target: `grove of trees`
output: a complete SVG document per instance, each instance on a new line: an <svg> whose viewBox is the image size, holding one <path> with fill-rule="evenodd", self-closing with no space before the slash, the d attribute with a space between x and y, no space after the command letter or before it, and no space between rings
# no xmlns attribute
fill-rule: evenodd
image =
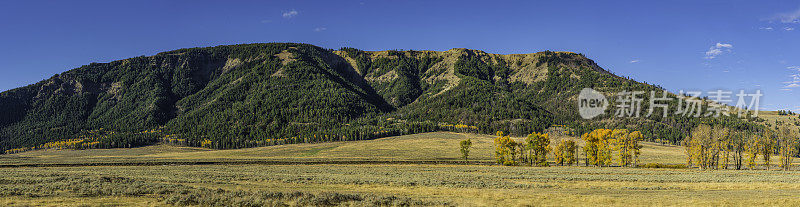
<svg viewBox="0 0 800 207"><path fill-rule="evenodd" d="M791 129L786 127L780 127L774 130L767 128L762 128L761 131L743 131L734 129L721 125L712 126L707 124L701 124L692 130L691 136L684 139L682 143L687 155L687 166L694 166L704 169L727 169L732 166L735 169L739 170L744 168L745 166L750 169L758 169L759 154L761 156L762 166L765 169L769 169L771 165L771 158L775 155L779 156L779 166L784 170L790 170L792 159L798 155L798 149L800 146L800 139L798 133Z"/></svg>
<svg viewBox="0 0 800 207"><path fill-rule="evenodd" d="M618 159L618 164L622 166L636 166L638 162L638 157L640 154L641 145L639 143L643 137L639 131L635 131L631 132L626 129L598 129L588 133L585 133L582 137L586 144L583 148L585 153L585 165L607 166L612 164L612 156L614 151L617 151Z"/></svg>
<svg viewBox="0 0 800 207"><path fill-rule="evenodd" d="M495 134L498 136L494 139L494 153L497 164L510 165L514 165L525 164L533 166L548 166L547 155L551 150L549 136L546 134L537 133L535 132L528 135L524 141L518 142L499 131Z"/></svg>
<svg viewBox="0 0 800 207"><path fill-rule="evenodd" d="M571 165L579 163L577 159L579 146L574 140L564 139L557 143L555 149L550 148L550 138L548 134L538 133L535 132L528 135L524 140L519 142L500 131L498 131L494 140L494 152L496 163L506 165L516 165L525 164L531 166L548 166L547 157L547 153L552 153L555 157L556 164L561 165ZM598 129L588 133L585 133L582 137L585 142L583 149L585 156L585 165L608 166L612 165L612 160L617 160L619 166L637 166L640 153L642 136L640 132L636 131L631 132L626 129ZM616 159L612 158L615 153L618 157Z"/></svg>
<svg viewBox="0 0 800 207"><path fill-rule="evenodd" d="M569 166L577 163L577 159L576 159L578 147L574 140L562 140L556 147L553 152L555 157L556 164L561 165L565 165Z"/></svg>

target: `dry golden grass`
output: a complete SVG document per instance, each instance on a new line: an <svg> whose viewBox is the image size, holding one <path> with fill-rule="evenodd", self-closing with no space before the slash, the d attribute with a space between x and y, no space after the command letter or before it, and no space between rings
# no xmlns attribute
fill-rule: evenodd
<svg viewBox="0 0 800 207"><path fill-rule="evenodd" d="M57 197L35 198L20 196L9 196L7 197L0 197L0 206L51 206L55 207L68 206L137 206L141 207L148 206L165 206L167 205L154 198L142 197L93 197L89 198L85 197Z"/></svg>
<svg viewBox="0 0 800 207"><path fill-rule="evenodd" d="M327 160L338 161L358 160L407 161L456 161L462 159L459 150L459 141L466 139L471 139L473 144L471 149L470 160L485 161L493 161L493 142L494 136L488 135L455 133L449 132L435 132L420 134L408 135L361 141L282 145L265 147L228 150L210 150L201 148L183 147L167 145L159 145L128 149L59 150L45 150L33 151L10 155L0 155L0 164L51 163L136 162L159 161L207 161L230 160L262 160L323 161ZM664 163L677 164L685 162L685 156L682 148L675 146L664 146L651 143L643 143L644 147L642 151L641 163ZM553 148L560 139L578 139L573 137L553 136L551 143ZM517 140L524 140L518 136Z"/></svg>
<svg viewBox="0 0 800 207"><path fill-rule="evenodd" d="M523 167L456 165L395 165L391 164L361 165L325 165L255 165L157 166L33 168L0 168L0 173L7 175L4 179L13 181L43 179L61 176L94 177L117 177L149 183L168 183L196 188L219 189L230 192L236 191L297 192L320 193L333 192L360 195L395 196L436 203L446 203L462 206L595 206L599 205L620 206L642 206L646 205L669 206L707 206L711 205L746 206L760 205L777 206L792 206L800 204L800 172L762 171L705 171L685 169L657 169L574 167ZM98 205L93 202L115 202L120 205L145 205L158 204L157 195L140 197L91 197L83 199L76 197L33 197L17 196L0 200L0 204L21 204L72 205L87 204Z"/></svg>
<svg viewBox="0 0 800 207"><path fill-rule="evenodd" d="M758 117L766 120L766 123L770 123L772 130L776 126L788 127L792 129L796 130L800 129L800 126L796 126L796 122L800 122L800 117L797 115L778 115L778 113L774 111L760 111ZM777 120L780 124L776 124Z"/></svg>
<svg viewBox="0 0 800 207"><path fill-rule="evenodd" d="M312 165L188 165L0 168L0 187L21 180L32 180L64 176L91 177L120 177L148 183L176 184L201 189L222 189L229 192L239 191L294 192L324 193L331 192L360 195L395 196L417 200L468 206L593 206L600 205L623 206L665 205L670 206L707 206L711 205L748 206L756 205L791 206L800 204L800 171L732 170L704 171L693 169L646 169L615 167L511 167L490 165L410 164L316 164ZM323 160L337 161L360 160L426 160L459 161L458 141L469 138L473 140L472 159L491 162L494 136L443 132L436 132L363 141L287 145L231 150L218 150L160 145L129 149L78 150L43 150L0 156L0 164L27 163L63 163L130 162L200 160L273 160L310 161ZM105 196L91 197L62 196L34 197L17 195L0 198L0 206L29 205L56 206L104 205L137 206L160 206L165 204L159 195L136 197ZM683 164L686 158L682 147L643 143L641 163ZM564 136L552 136L554 146L561 139L577 139Z"/></svg>

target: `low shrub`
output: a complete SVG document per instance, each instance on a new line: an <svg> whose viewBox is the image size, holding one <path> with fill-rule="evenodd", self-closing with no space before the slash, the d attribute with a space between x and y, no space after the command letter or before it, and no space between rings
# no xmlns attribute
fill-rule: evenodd
<svg viewBox="0 0 800 207"><path fill-rule="evenodd" d="M684 164L671 164L653 163L646 163L648 164L640 165L637 167L644 168L662 168L679 169L683 169L688 167Z"/></svg>

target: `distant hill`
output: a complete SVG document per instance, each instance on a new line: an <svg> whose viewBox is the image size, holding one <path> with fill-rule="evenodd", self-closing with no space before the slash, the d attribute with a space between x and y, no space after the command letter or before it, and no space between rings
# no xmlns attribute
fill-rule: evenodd
<svg viewBox="0 0 800 207"><path fill-rule="evenodd" d="M161 141L214 148L238 148L290 143L369 139L396 135L445 130L484 133L490 134L498 130L520 135L542 130L554 124L565 124L581 131L601 125L620 125L644 128L649 136L667 137L675 142L701 119L679 117L618 120L608 117L590 121L581 120L577 114L576 96L582 88L594 88L604 92L615 92L625 90L662 90L656 86L638 82L612 74L581 54L549 51L529 54L497 55L469 49L453 49L446 51L364 51L352 48L329 50L307 44L285 43L265 43L183 49L105 63L94 63L71 70L34 84L0 93L0 151L16 148L66 146L70 148L125 147L139 146Z"/></svg>

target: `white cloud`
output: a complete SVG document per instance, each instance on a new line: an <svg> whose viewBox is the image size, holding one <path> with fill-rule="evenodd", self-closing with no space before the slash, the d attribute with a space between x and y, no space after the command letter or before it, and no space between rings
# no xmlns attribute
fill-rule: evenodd
<svg viewBox="0 0 800 207"><path fill-rule="evenodd" d="M791 12L781 13L774 15L775 16L769 20L776 20L781 22L782 23L800 23L800 8L796 10Z"/></svg>
<svg viewBox="0 0 800 207"><path fill-rule="evenodd" d="M731 48L733 47L732 44L718 43L716 43L716 47L719 48Z"/></svg>
<svg viewBox="0 0 800 207"><path fill-rule="evenodd" d="M716 57L716 56L721 54L723 52L719 49L717 49L712 47L710 50L705 53L706 55L706 59L712 59Z"/></svg>
<svg viewBox="0 0 800 207"><path fill-rule="evenodd" d="M293 10L286 12L282 13L282 17L287 19L292 18L298 15L299 13L295 10L293 8Z"/></svg>
<svg viewBox="0 0 800 207"><path fill-rule="evenodd" d="M784 88L779 90L786 91L792 91L792 89Z"/></svg>
<svg viewBox="0 0 800 207"><path fill-rule="evenodd" d="M783 87L786 88L793 88L800 87L800 74L794 74L789 76L792 77L792 81L782 82L784 84L789 84Z"/></svg>
<svg viewBox="0 0 800 207"><path fill-rule="evenodd" d="M795 30L795 28L789 27L785 27L784 30L787 31L791 31Z"/></svg>
<svg viewBox="0 0 800 207"><path fill-rule="evenodd" d="M637 59L636 59L635 60L631 60L630 63L637 63L641 61Z"/></svg>
<svg viewBox="0 0 800 207"><path fill-rule="evenodd" d="M327 28L323 27L318 27L314 29L314 32L319 32L327 30Z"/></svg>
<svg viewBox="0 0 800 207"><path fill-rule="evenodd" d="M758 29L762 30L766 30L770 31L774 29L775 28L769 27L762 27Z"/></svg>
<svg viewBox="0 0 800 207"><path fill-rule="evenodd" d="M705 52L705 59L713 59L725 52L731 52L731 47L732 49L733 45L728 43L716 43L714 46L710 47L708 51ZM727 49L725 51L721 50L723 49Z"/></svg>
<svg viewBox="0 0 800 207"><path fill-rule="evenodd" d="M791 66L787 67L787 69L795 71L797 71L797 73L789 75L789 76L793 80L789 81L782 82L782 84L788 84L783 87L784 88L795 88L800 87L800 66Z"/></svg>

